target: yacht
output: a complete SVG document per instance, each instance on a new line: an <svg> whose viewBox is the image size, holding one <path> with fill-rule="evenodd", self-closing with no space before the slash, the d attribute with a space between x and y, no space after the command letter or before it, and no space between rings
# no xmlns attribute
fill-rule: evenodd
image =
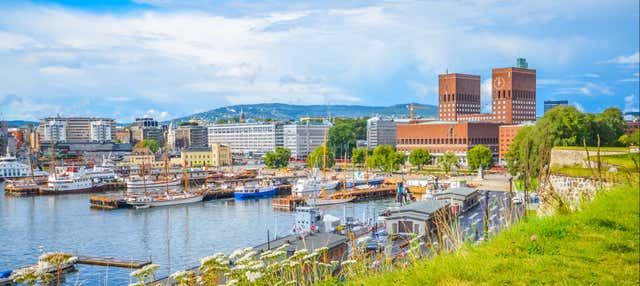
<svg viewBox="0 0 640 286"><path fill-rule="evenodd" d="M322 191L322 187L324 186L325 191L330 191L336 189L340 181L334 180L328 180L324 181L321 179L313 177L304 179L299 179L294 186L292 190L293 194L300 197L307 196L312 196Z"/></svg>
<svg viewBox="0 0 640 286"><path fill-rule="evenodd" d="M167 192L163 194L159 195L148 195L148 194L137 196L131 196L127 197L126 202L130 205L136 208L155 207L168 206L175 205L188 204L203 201L204 194L199 194L183 192L178 192L174 191L172 192Z"/></svg>
<svg viewBox="0 0 640 286"><path fill-rule="evenodd" d="M40 193L45 194L56 194L75 193L92 192L103 191L104 183L101 179L92 177L89 175L83 167L59 167L55 169L54 173L49 176L46 186L40 188Z"/></svg>
<svg viewBox="0 0 640 286"><path fill-rule="evenodd" d="M0 157L0 181L11 178L21 178L26 177L30 175L30 166L19 161L16 157L12 156L7 152L6 157Z"/></svg>
<svg viewBox="0 0 640 286"><path fill-rule="evenodd" d="M365 185L369 185L373 186L378 185L384 183L385 177L378 175L370 175L362 173L363 174L358 174L354 177L356 178L355 182L355 186ZM346 182L346 186L349 188L353 188L354 184L353 179L347 179Z"/></svg>
<svg viewBox="0 0 640 286"><path fill-rule="evenodd" d="M271 197L276 195L278 189L279 188L272 183L269 183L265 185L245 186L240 186L235 189L234 193L234 197L237 199L260 198L261 197Z"/></svg>
<svg viewBox="0 0 640 286"><path fill-rule="evenodd" d="M126 180L126 185L128 189L136 189L149 188L154 189L167 187L167 186L171 187L175 187L181 184L181 180L176 178L153 180L149 177L144 178L140 176L132 176Z"/></svg>

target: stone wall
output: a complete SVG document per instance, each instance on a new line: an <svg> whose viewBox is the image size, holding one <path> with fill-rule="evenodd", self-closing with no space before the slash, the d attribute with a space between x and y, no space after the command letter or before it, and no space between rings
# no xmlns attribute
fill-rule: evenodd
<svg viewBox="0 0 640 286"><path fill-rule="evenodd" d="M586 151L582 150L567 150L555 148L551 152L550 166L556 165L575 166L579 166L585 168L589 167L586 159L587 155ZM614 151L601 151L600 154L602 156L607 155L624 154L624 152ZM589 150L591 161L595 161L596 159L597 152ZM592 162L592 167L596 166Z"/></svg>

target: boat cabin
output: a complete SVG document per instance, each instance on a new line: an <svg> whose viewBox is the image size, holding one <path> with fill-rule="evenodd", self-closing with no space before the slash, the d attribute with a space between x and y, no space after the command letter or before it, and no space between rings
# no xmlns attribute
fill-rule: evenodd
<svg viewBox="0 0 640 286"><path fill-rule="evenodd" d="M285 244L290 244L286 251L288 257L294 254L296 250L306 249L311 253L315 250L324 247L328 248L327 256L322 259L326 262L333 261L331 260L340 261L346 257L347 251L348 237L332 233L320 232L322 233L310 233L302 235L298 234L294 234L279 238L257 246L253 249L259 254L268 250L275 249Z"/></svg>
<svg viewBox="0 0 640 286"><path fill-rule="evenodd" d="M479 204L480 198L480 194L477 188L461 187L457 188L452 188L433 194L434 199L443 201L447 201L452 207L452 213L460 213L465 212Z"/></svg>
<svg viewBox="0 0 640 286"><path fill-rule="evenodd" d="M392 209L387 212L387 215L384 219L387 232L391 235L408 235L406 236L416 235L420 237L424 236L429 233L428 235L435 234L436 227L434 218L438 212L443 211L448 211L449 202L438 200L427 200L409 204L396 209Z"/></svg>

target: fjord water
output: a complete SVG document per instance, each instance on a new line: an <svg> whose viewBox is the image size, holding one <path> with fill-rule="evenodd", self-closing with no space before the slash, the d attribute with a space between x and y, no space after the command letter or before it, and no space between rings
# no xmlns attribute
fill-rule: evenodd
<svg viewBox="0 0 640 286"><path fill-rule="evenodd" d="M35 263L41 251L61 251L84 255L107 256L123 259L149 259L161 266L158 275L162 277L179 270L198 265L200 258L219 252L230 254L234 249L266 243L268 230L272 238L276 223L278 236L290 234L294 223L294 213L273 210L271 199L237 201L233 199L217 200L187 205L145 209L95 210L89 207L89 194L84 194L49 196L11 197L4 195L4 183L0 184L0 270L11 269ZM129 283L131 269L78 265L78 272L66 275L66 285L74 285L79 282L84 285L125 285ZM380 213L391 201L381 201L347 204L346 215L361 218L366 209L367 216L372 217L373 212ZM324 212L342 218L345 211L342 205L323 207Z"/></svg>

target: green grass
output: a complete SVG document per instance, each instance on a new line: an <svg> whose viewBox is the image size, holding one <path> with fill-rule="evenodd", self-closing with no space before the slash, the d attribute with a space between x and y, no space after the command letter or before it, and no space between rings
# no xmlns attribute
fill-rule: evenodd
<svg viewBox="0 0 640 286"><path fill-rule="evenodd" d="M633 186L622 186L610 191L600 192L594 201L585 205L581 211L572 214L541 218L529 218L499 234L487 243L475 247L470 246L458 252L442 255L431 260L425 260L407 268L390 272L373 274L346 282L350 285L636 285L640 284L639 241L640 232L639 219L639 191L637 183ZM530 240L533 235L537 237L536 241Z"/></svg>
<svg viewBox="0 0 640 286"><path fill-rule="evenodd" d="M624 154L608 155L604 155L600 156L601 162L613 165L621 166L630 170L636 170L636 165L631 157L635 157L636 162L640 162L640 153L633 153L631 154ZM593 158L596 160L596 157Z"/></svg>
<svg viewBox="0 0 640 286"><path fill-rule="evenodd" d="M630 151L628 147L600 147L600 151L603 152L626 152ZM557 146L553 148L555 149L564 150L571 150L584 151L584 146ZM598 148L596 147L587 147L590 152L595 152L596 152ZM595 155L595 153L594 154L591 155Z"/></svg>

